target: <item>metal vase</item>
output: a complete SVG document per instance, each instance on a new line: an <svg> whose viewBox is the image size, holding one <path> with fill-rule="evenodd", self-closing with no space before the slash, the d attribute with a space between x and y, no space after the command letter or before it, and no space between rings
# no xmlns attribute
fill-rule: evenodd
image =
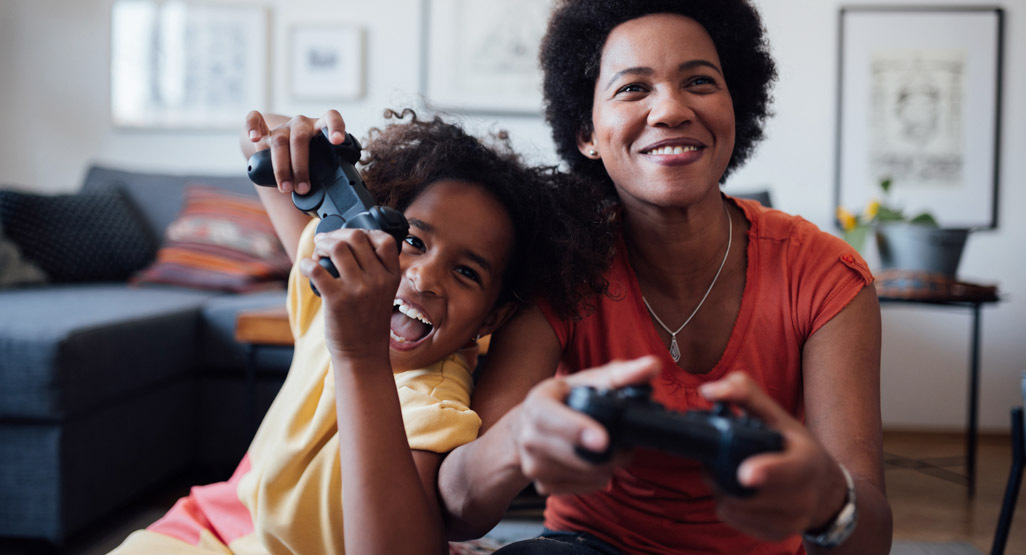
<svg viewBox="0 0 1026 555"><path fill-rule="evenodd" d="M880 224L876 229L876 237L881 266L884 269L897 269L941 274L955 278L966 240L971 229L965 228L940 228L903 222Z"/></svg>

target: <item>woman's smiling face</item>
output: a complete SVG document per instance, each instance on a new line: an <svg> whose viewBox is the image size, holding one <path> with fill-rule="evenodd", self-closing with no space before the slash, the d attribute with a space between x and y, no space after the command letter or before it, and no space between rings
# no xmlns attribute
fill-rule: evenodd
<svg viewBox="0 0 1026 555"><path fill-rule="evenodd" d="M502 278L513 249L514 233L510 216L498 200L480 186L462 181L444 179L427 186L403 213L411 225L400 254L400 266L403 275L397 293L391 322L390 357L393 369L399 371L426 367L459 350L476 335L489 333L502 322L512 305L495 306L502 288Z"/></svg>
<svg viewBox="0 0 1026 555"><path fill-rule="evenodd" d="M591 133L580 137L579 148L585 156L601 158L624 203L638 203L672 206L691 203L716 187L733 153L735 125L732 101L712 39L701 25L687 17L670 14L651 14L622 23L610 32L602 51L599 75L595 85Z"/></svg>

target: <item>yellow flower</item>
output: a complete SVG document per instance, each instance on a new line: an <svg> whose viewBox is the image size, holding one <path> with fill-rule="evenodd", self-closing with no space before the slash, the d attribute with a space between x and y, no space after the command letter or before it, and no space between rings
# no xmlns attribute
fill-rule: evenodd
<svg viewBox="0 0 1026 555"><path fill-rule="evenodd" d="M841 224L843 231L851 231L856 225L856 218L852 213L843 207L839 206L837 209L837 217Z"/></svg>
<svg viewBox="0 0 1026 555"><path fill-rule="evenodd" d="M867 221L875 218L879 211L881 204L879 200L873 199L867 206L865 210L864 216Z"/></svg>

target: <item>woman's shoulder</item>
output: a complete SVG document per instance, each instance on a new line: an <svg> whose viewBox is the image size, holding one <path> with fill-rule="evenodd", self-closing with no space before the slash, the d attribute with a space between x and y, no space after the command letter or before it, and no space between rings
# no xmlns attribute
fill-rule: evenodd
<svg viewBox="0 0 1026 555"><path fill-rule="evenodd" d="M815 224L801 216L788 213L781 210L764 206L755 200L740 198L731 199L741 208L751 225L751 236L756 240L775 242L785 242L793 245L806 245L812 243L821 243L845 250L847 243L838 237L821 229Z"/></svg>

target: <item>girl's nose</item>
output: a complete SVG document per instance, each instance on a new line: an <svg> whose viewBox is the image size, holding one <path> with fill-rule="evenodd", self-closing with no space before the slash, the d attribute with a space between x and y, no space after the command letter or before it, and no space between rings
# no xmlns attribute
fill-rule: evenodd
<svg viewBox="0 0 1026 555"><path fill-rule="evenodd" d="M419 292L428 294L439 295L441 291L441 264L434 260L428 257L421 257L421 259L407 268L406 273L407 277Z"/></svg>
<svg viewBox="0 0 1026 555"><path fill-rule="evenodd" d="M652 103L648 117L648 125L658 127L675 127L692 120L695 116L693 109L687 104L687 97L681 90L658 92L652 95Z"/></svg>

